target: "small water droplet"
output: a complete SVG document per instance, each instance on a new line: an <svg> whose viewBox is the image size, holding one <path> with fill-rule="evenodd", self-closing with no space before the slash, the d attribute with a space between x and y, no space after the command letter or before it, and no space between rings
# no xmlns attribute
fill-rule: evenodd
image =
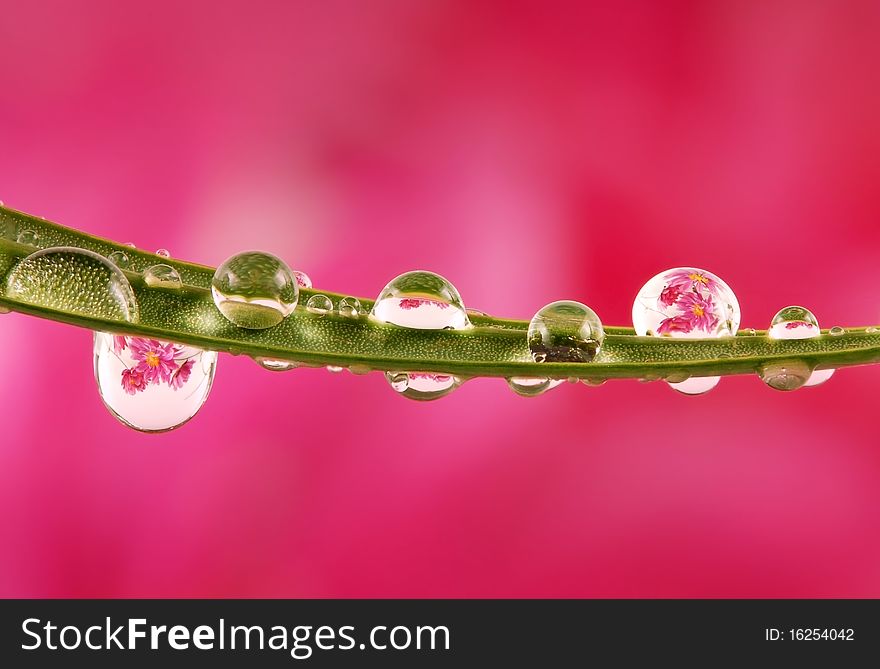
<svg viewBox="0 0 880 669"><path fill-rule="evenodd" d="M349 366L349 370L352 374L357 375L364 375L369 373L373 370L369 365L359 364L354 364Z"/></svg>
<svg viewBox="0 0 880 669"><path fill-rule="evenodd" d="M294 369L298 367L297 363L285 360L276 359L261 357L254 358L256 363L265 369L276 372L287 371Z"/></svg>
<svg viewBox="0 0 880 669"><path fill-rule="evenodd" d="M0 305L0 315L4 315L10 313L11 313L11 309L3 305Z"/></svg>
<svg viewBox="0 0 880 669"><path fill-rule="evenodd" d="M760 371L760 375L765 384L774 389L782 391L792 391L805 386L811 375L811 370L807 364L799 360L788 360L763 366Z"/></svg>
<svg viewBox="0 0 880 669"><path fill-rule="evenodd" d="M109 254L108 259L119 268L124 269L128 267L130 263L130 258L125 252L121 251L114 251Z"/></svg>
<svg viewBox="0 0 880 669"><path fill-rule="evenodd" d="M298 286L304 288L312 288L313 284L311 279L305 272L294 270L293 274Z"/></svg>
<svg viewBox="0 0 880 669"><path fill-rule="evenodd" d="M412 271L397 276L383 288L373 306L371 314L383 322L400 326L419 329L461 329L469 327L469 321L459 293L451 283L440 275L426 271Z"/></svg>
<svg viewBox="0 0 880 669"><path fill-rule="evenodd" d="M360 301L354 297L344 297L339 302L338 307L338 311L341 316L351 318L357 318L362 312L362 307Z"/></svg>
<svg viewBox="0 0 880 669"><path fill-rule="evenodd" d="M22 229L18 234L17 238L17 242L24 245L35 246L39 238L38 233L32 230L28 229Z"/></svg>
<svg viewBox="0 0 880 669"><path fill-rule="evenodd" d="M880 328L876 326L871 326L866 328L865 332L868 334L875 334L879 332L880 332Z"/></svg>
<svg viewBox="0 0 880 669"><path fill-rule="evenodd" d="M131 242L127 242L123 244L125 245L124 246L135 249L137 248L135 244Z"/></svg>
<svg viewBox="0 0 880 669"><path fill-rule="evenodd" d="M690 379L690 374L685 372L675 372L666 376L665 379L668 383L673 383L677 384L682 383Z"/></svg>
<svg viewBox="0 0 880 669"><path fill-rule="evenodd" d="M467 308L465 313L472 315L489 318L489 314L484 311L478 309L472 308Z"/></svg>
<svg viewBox="0 0 880 669"><path fill-rule="evenodd" d="M331 372L332 373L339 373L343 371L345 367L339 366L327 365L326 367L327 371Z"/></svg>
<svg viewBox="0 0 880 669"><path fill-rule="evenodd" d="M418 401L429 401L438 399L452 392L462 381L456 377L451 375L423 372L386 372L386 378L393 389L404 397Z"/></svg>
<svg viewBox="0 0 880 669"><path fill-rule="evenodd" d="M599 378L584 378L580 381L585 385L591 387L597 387L601 386L605 384L607 380Z"/></svg>
<svg viewBox="0 0 880 669"><path fill-rule="evenodd" d="M650 335L678 338L717 338L736 335L741 319L741 312L736 296L727 284L713 273L694 267L678 267L660 273L651 278L639 291L633 305L632 316L635 333L640 336ZM680 383L669 383L670 387L684 394L701 394L710 390L718 384L720 377L695 377Z"/></svg>
<svg viewBox="0 0 880 669"><path fill-rule="evenodd" d="M212 280L212 292L216 306L230 322L240 327L250 329L264 329L277 325L293 311L298 301L299 289L291 271L285 262L273 255L263 252L251 251L233 255L218 267Z"/></svg>
<svg viewBox="0 0 880 669"><path fill-rule="evenodd" d="M329 313L333 310L333 304L329 297L321 294L317 294L310 297L306 305L306 309L311 313L318 315L325 315Z"/></svg>
<svg viewBox="0 0 880 669"><path fill-rule="evenodd" d="M579 302L562 300L547 305L540 309L530 321L527 337L528 345L533 358L537 362L591 362L599 351L604 340L605 335L600 319L592 309Z"/></svg>
<svg viewBox="0 0 880 669"><path fill-rule="evenodd" d="M757 336L757 330L754 328L746 328L742 331L744 335L749 336Z"/></svg>
<svg viewBox="0 0 880 669"><path fill-rule="evenodd" d="M828 331L831 336L840 336L845 335L846 331L843 327L835 326Z"/></svg>
<svg viewBox="0 0 880 669"><path fill-rule="evenodd" d="M800 306L793 305L782 308L772 319L768 333L769 338L777 340L793 340L812 339L821 336L818 320L810 310ZM811 387L819 385L827 381L834 373L834 369L829 370L820 370L810 374L807 380L800 385ZM768 382L771 387L775 386Z"/></svg>
<svg viewBox="0 0 880 669"><path fill-rule="evenodd" d="M167 249L161 248L156 251L156 255L157 255L164 258L170 258L171 256L170 252Z"/></svg>
<svg viewBox="0 0 880 669"><path fill-rule="evenodd" d="M526 397L534 397L540 395L561 384L562 380L552 380L548 378L532 377L511 377L506 379L507 384L516 394Z"/></svg>
<svg viewBox="0 0 880 669"><path fill-rule="evenodd" d="M69 247L54 247L34 252L20 262L9 273L6 280L6 294L9 298L59 311L98 318L134 322L138 321L138 304L132 287L123 272L106 258L90 251Z"/></svg>
<svg viewBox="0 0 880 669"><path fill-rule="evenodd" d="M176 269L166 264L157 264L146 269L143 275L145 283L151 288L178 289L182 287L182 282L179 274Z"/></svg>
<svg viewBox="0 0 880 669"><path fill-rule="evenodd" d="M100 396L108 410L122 423L137 430L147 432L163 432L179 427L195 415L207 399L213 382L217 360L217 353L179 344L137 337L122 336L96 332L94 336L94 372Z"/></svg>

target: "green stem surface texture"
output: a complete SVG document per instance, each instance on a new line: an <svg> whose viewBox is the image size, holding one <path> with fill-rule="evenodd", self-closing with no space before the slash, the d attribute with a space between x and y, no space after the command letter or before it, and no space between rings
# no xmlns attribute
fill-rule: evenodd
<svg viewBox="0 0 880 669"><path fill-rule="evenodd" d="M329 365L393 371L443 372L463 376L582 378L596 381L610 378L680 379L688 377L755 373L768 365L797 360L816 370L874 363L880 360L880 332L873 328L850 328L835 337L824 331L819 338L796 340L771 340L764 331L717 339L679 339L636 336L631 328L606 327L606 338L598 356L590 363L533 363L526 340L527 322L470 314L473 327L464 331L408 329L378 322L366 315L351 319L334 313L319 317L303 308L310 295L325 294L336 304L345 295L316 289L301 289L299 303L294 313L279 325L263 330L242 329L227 321L216 308L210 290L213 268L157 255L71 229L0 206L0 307L97 331L151 337L223 352L316 365ZM5 277L20 260L40 249L59 246L86 249L104 256L122 250L130 260L124 271L136 294L140 312L137 323L86 314L87 309L63 310L10 298ZM148 287L143 280L144 269L162 263L176 268L184 285L178 289ZM18 236L24 229L37 234L33 246L17 243ZM373 300L359 298L367 314Z"/></svg>

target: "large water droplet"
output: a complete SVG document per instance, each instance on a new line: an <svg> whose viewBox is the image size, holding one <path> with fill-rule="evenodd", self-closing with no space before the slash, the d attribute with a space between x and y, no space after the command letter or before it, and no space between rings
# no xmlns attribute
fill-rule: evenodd
<svg viewBox="0 0 880 669"><path fill-rule="evenodd" d="M761 368L760 373L762 380L771 388L782 391L792 391L805 386L811 375L811 370L807 364L799 360L789 360L767 364Z"/></svg>
<svg viewBox="0 0 880 669"><path fill-rule="evenodd" d="M372 308L372 315L383 322L405 327L420 329L461 329L469 327L469 321L459 293L451 283L440 275L426 271L412 271L400 275L387 284L380 293Z"/></svg>
<svg viewBox="0 0 880 669"><path fill-rule="evenodd" d="M660 273L651 278L638 293L633 306L632 315L634 328L637 335L664 336L678 338L716 338L735 335L739 327L741 316L739 304L734 293L726 283L713 273L694 267L678 267ZM714 388L721 377L695 377L681 383L669 384L675 390L687 394L701 394Z"/></svg>
<svg viewBox="0 0 880 669"><path fill-rule="evenodd" d="M306 304L306 309L311 313L322 316L330 313L333 309L333 304L329 297L321 294L317 294L310 297Z"/></svg>
<svg viewBox="0 0 880 669"><path fill-rule="evenodd" d="M166 264L158 264L150 267L145 270L143 275L145 283L152 288L178 289L182 287L182 282L179 274L176 269Z"/></svg>
<svg viewBox="0 0 880 669"><path fill-rule="evenodd" d="M771 339L782 340L788 340L811 339L821 336L818 320L812 312L804 307L793 305L781 309L772 319L768 334ZM828 381L834 373L833 369L814 371L802 385L806 387L813 387ZM795 388L778 388L788 390ZM768 382L772 388L776 386Z"/></svg>
<svg viewBox="0 0 880 669"><path fill-rule="evenodd" d="M533 358L537 362L591 362L599 351L605 336L601 321L594 311L582 303L564 300L551 303L540 309L530 321L527 337L528 345Z"/></svg>
<svg viewBox="0 0 880 669"><path fill-rule="evenodd" d="M403 397L419 401L429 401L438 399L452 392L462 382L457 377L450 375L425 372L387 372L385 376L391 387Z"/></svg>
<svg viewBox="0 0 880 669"><path fill-rule="evenodd" d="M361 314L362 308L360 301L354 297L344 297L339 301L338 308L339 314L344 317L355 318Z"/></svg>
<svg viewBox="0 0 880 669"><path fill-rule="evenodd" d="M229 258L217 268L212 281L212 292L216 306L226 318L237 326L249 329L264 329L278 324L292 312L297 304L299 289L290 269L284 261L268 253L252 251L237 254Z"/></svg>
<svg viewBox="0 0 880 669"><path fill-rule="evenodd" d="M10 271L6 280L7 285L6 294L8 298L60 311L103 319L136 322L138 318L138 307L135 295L129 282L122 271L107 259L90 251L69 247L55 247L38 251L28 256Z"/></svg>
<svg viewBox="0 0 880 669"><path fill-rule="evenodd" d="M178 427L193 417L204 403L210 391L216 369L217 353L188 346L139 337L121 336L95 332L94 340L94 370L99 392L104 403L113 415L125 425L144 432L164 432Z"/></svg>
<svg viewBox="0 0 880 669"><path fill-rule="evenodd" d="M562 379L554 379L534 377L511 377L506 379L508 386L517 394L526 397L534 397L542 394L562 383Z"/></svg>
<svg viewBox="0 0 880 669"><path fill-rule="evenodd" d="M313 284L311 279L305 272L294 270L293 274L298 286L304 288L312 288Z"/></svg>
<svg viewBox="0 0 880 669"><path fill-rule="evenodd" d="M32 230L28 229L23 229L18 233L17 238L17 242L24 245L35 246L39 238L38 233Z"/></svg>

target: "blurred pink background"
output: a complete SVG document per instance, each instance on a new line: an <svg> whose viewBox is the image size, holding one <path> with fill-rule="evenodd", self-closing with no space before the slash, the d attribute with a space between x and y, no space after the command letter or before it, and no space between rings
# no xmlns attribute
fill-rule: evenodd
<svg viewBox="0 0 880 669"><path fill-rule="evenodd" d="M743 306L743 327L765 328L778 307L799 302L813 309L824 326L880 323L880 87L880 4L794 1L607 3L399 2L0 3L0 196L8 205L101 235L213 265L244 247L272 249L327 289L373 297L389 278L408 269L429 268L451 278L470 307L523 319L554 298L590 303L608 324L628 324L633 297L644 281L662 269L687 263L715 271L734 288ZM596 389L567 384L537 399L518 398L499 380L475 380L437 403L407 402L379 376L331 375L319 369L270 374L247 359L222 356L212 397L195 420L176 432L150 437L123 428L102 407L91 376L90 333L13 314L0 318L0 596L558 597L777 597L880 597L880 451L878 447L878 368L845 369L823 387L786 394L770 391L756 378L729 378L705 397L684 398L658 383L615 382Z"/></svg>

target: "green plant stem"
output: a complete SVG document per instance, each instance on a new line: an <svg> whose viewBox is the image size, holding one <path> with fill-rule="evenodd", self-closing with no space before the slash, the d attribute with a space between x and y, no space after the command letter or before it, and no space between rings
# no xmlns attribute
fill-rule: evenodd
<svg viewBox="0 0 880 669"><path fill-rule="evenodd" d="M278 326L264 330L246 330L230 324L216 309L210 291L213 268L154 255L0 206L0 276L4 277L21 259L39 249L62 246L86 249L105 256L117 250L128 254L129 264L125 271L138 299L140 318L134 323L97 317L81 310L60 310L11 298L6 292L5 277L0 283L0 308L100 331L151 337L224 352L315 365L353 366L377 370L443 372L464 376L580 378L598 380L617 378L657 379L754 373L767 365L797 360L819 370L880 362L880 333L871 328L848 328L843 335L833 336L826 331L818 338L802 340L770 340L765 332L718 339L675 339L636 336L631 328L610 327L599 355L592 363L533 363L524 337L528 322L471 314L473 327L464 331L413 330L380 323L365 315L355 318L313 315L302 307L312 294L325 294L336 304L343 294L314 289L302 289L298 309ZM180 289L149 288L143 281L143 271L161 262L177 269L184 283ZM24 229L37 234L33 247L14 241ZM372 305L371 299L360 298L366 313Z"/></svg>

